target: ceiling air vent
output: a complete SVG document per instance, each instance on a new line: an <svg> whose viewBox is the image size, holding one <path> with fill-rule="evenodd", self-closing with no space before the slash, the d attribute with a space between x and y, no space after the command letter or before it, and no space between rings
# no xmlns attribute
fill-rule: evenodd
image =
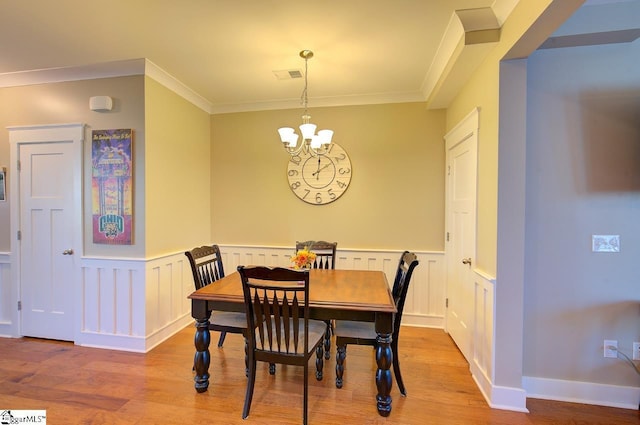
<svg viewBox="0 0 640 425"><path fill-rule="evenodd" d="M301 78L303 77L303 73L299 70L281 70L279 71L273 71L274 74L278 80L285 80Z"/></svg>

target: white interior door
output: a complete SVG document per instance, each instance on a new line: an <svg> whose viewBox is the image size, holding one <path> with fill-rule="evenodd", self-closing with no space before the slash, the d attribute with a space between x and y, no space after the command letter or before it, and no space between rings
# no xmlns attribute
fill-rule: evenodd
<svg viewBox="0 0 640 425"><path fill-rule="evenodd" d="M470 361L473 347L474 287L473 269L475 258L476 228L477 141L477 109L445 137L447 148L446 244L447 290L446 330L451 336L466 359Z"/></svg>
<svg viewBox="0 0 640 425"><path fill-rule="evenodd" d="M82 127L75 126L72 137L59 128L49 129L22 129L12 134L19 162L18 183L18 235L19 298L21 305L21 335L73 341L75 329L74 306L76 301L75 286L76 254L80 254L78 223L81 216L77 213L81 192L81 145L82 139L78 140L77 134L82 135Z"/></svg>

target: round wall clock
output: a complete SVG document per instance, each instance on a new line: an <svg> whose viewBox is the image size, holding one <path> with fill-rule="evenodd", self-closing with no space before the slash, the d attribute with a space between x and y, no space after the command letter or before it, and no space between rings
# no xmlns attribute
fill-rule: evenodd
<svg viewBox="0 0 640 425"><path fill-rule="evenodd" d="M291 157L287 167L288 182L291 189L298 198L310 204L319 205L331 203L343 195L350 183L352 174L351 162L345 150L340 145L330 142L327 154L314 156L307 152L302 152Z"/></svg>

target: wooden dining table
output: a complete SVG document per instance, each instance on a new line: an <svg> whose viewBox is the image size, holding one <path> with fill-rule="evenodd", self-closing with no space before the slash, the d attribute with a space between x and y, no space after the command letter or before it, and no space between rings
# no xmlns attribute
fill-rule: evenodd
<svg viewBox="0 0 640 425"><path fill-rule="evenodd" d="M321 320L335 319L374 322L377 335L376 357L377 367L375 378L377 389L376 401L378 413L382 416L388 416L391 411L392 398L390 394L392 385L392 377L390 369L393 359L390 344L392 339L393 319L396 307L384 272L367 270L335 270L313 269L310 272L309 307L311 318ZM212 311L244 312L244 301L240 276L237 271L217 281L194 292L189 297L192 303L192 316L195 320L196 331L194 341L196 351L194 361L196 375L194 379L196 392L205 392L209 385L210 354L209 349L210 340L209 321Z"/></svg>

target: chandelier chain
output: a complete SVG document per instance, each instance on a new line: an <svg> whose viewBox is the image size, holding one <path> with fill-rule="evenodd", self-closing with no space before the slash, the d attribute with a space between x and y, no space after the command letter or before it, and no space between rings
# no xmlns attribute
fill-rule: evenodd
<svg viewBox="0 0 640 425"><path fill-rule="evenodd" d="M308 115L308 59L309 58L305 57L305 61L304 82L304 87L301 98L301 102L304 107L304 115Z"/></svg>

